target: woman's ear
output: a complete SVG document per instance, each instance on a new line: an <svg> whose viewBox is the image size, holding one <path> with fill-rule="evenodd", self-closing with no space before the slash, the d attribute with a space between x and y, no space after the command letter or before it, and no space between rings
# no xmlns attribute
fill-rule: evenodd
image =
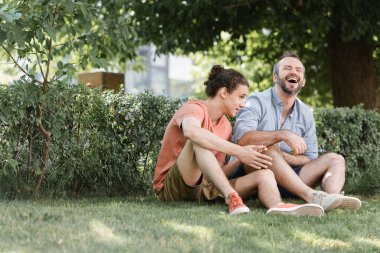
<svg viewBox="0 0 380 253"><path fill-rule="evenodd" d="M227 97L228 93L227 88L226 87L222 87L219 91L218 93L219 93L222 98L223 98Z"/></svg>

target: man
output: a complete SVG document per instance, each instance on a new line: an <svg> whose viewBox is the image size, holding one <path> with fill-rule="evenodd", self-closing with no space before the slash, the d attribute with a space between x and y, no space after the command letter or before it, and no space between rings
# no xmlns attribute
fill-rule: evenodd
<svg viewBox="0 0 380 253"><path fill-rule="evenodd" d="M340 194L345 182L345 161L342 156L334 153L328 153L318 157L318 150L316 132L313 114L305 104L296 97L306 82L305 75L305 68L296 53L288 51L283 54L273 68L273 78L274 86L262 92L254 94L247 99L247 107L240 111L235 124L233 138L235 142L242 146L255 144L270 146L266 154L272 157L272 164L268 168L272 170L278 183L282 187L282 197L294 195L300 197L307 202L319 204L327 211L337 208L347 208L355 211L361 207L361 203L359 199ZM243 174L255 171L250 165L240 166L237 173ZM315 191L314 188L320 184L322 191Z"/></svg>
<svg viewBox="0 0 380 253"><path fill-rule="evenodd" d="M154 177L154 189L159 198L165 201L198 200L202 199L212 200L222 196L229 207L229 214L234 215L249 212L249 208L244 205L240 196L244 197L258 191L259 198L265 206L269 208L268 212L273 214L322 216L324 212L322 207L315 204L297 205L283 203L281 199L273 173L266 168L271 165L271 157L262 154L266 147L253 145L239 146L228 141L232 132L232 128L226 116L234 117L239 110L244 107L245 99L248 93L248 82L239 72L216 65L211 69L208 79L205 83L207 97L206 101L192 100L181 107L173 116L166 129L156 167ZM244 163L258 170L243 177L229 181L227 177L240 162ZM229 164L225 164L226 154L236 156L236 160Z"/></svg>

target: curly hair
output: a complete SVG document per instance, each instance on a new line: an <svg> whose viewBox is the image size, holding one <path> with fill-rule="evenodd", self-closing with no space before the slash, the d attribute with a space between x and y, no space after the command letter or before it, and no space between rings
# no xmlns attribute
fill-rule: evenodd
<svg viewBox="0 0 380 253"><path fill-rule="evenodd" d="M204 82L206 95L209 97L215 97L217 93L220 88L226 87L228 93L232 93L239 85L244 85L248 87L250 86L246 78L239 72L233 69L226 69L220 65L214 65L211 69L207 80Z"/></svg>

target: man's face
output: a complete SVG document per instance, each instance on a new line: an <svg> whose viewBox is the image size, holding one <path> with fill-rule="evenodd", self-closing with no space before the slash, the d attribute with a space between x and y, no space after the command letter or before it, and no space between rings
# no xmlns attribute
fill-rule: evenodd
<svg viewBox="0 0 380 253"><path fill-rule="evenodd" d="M279 85L283 92L290 95L296 95L299 91L305 84L304 71L304 67L300 61L296 58L291 57L287 57L283 59L278 63L278 75L275 74L274 78L274 82Z"/></svg>
<svg viewBox="0 0 380 253"><path fill-rule="evenodd" d="M239 110L245 106L245 99L247 96L249 91L247 86L242 84L241 84L237 86L237 88L230 94L229 95L226 91L224 97L224 108L225 106L224 113L227 115L231 117L235 117Z"/></svg>

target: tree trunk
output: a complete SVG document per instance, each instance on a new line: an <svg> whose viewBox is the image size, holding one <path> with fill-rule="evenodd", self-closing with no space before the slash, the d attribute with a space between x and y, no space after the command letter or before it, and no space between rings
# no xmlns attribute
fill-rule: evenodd
<svg viewBox="0 0 380 253"><path fill-rule="evenodd" d="M372 56L372 50L369 44L364 40L343 42L340 38L338 32L331 32L329 39L329 51L331 62L331 75L333 99L334 107L340 107L347 106L349 107L360 104L364 104L364 108L376 109L380 112L380 91L374 60Z"/></svg>

